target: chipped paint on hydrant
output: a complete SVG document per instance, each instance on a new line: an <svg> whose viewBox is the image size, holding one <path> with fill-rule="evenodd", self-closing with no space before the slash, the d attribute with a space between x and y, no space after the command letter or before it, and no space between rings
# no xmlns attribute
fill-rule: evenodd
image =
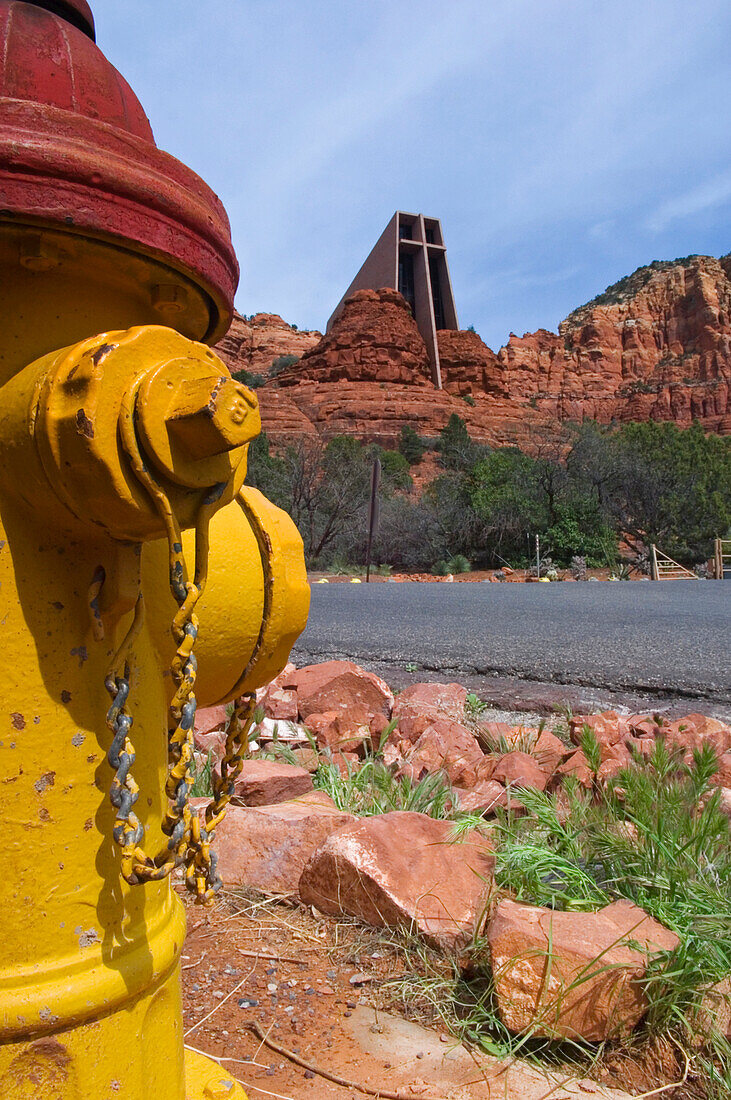
<svg viewBox="0 0 731 1100"><path fill-rule="evenodd" d="M228 328L238 273L226 215L218 199L194 173L156 147L145 113L128 85L96 47L93 16L86 0L0 1L0 282L4 293L0 343L0 644L0 820L6 856L0 971L0 1095L11 1100L152 1100L193 1100L244 1093L215 1063L184 1050L179 967L186 918L167 871L183 862L188 883L205 901L216 887L206 846L220 809L200 823L185 804L195 699L209 706L246 695L278 673L306 620L309 600L301 541L289 518L244 483L248 444L261 428L255 395L234 381L210 347Z"/></svg>

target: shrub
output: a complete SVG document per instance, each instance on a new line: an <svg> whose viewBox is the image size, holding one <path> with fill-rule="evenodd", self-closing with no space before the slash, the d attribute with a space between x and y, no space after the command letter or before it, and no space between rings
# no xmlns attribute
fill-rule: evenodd
<svg viewBox="0 0 731 1100"><path fill-rule="evenodd" d="M268 377L271 379L275 378L285 370L295 364L299 361L299 357L292 354L277 356L273 361L268 372Z"/></svg>
<svg viewBox="0 0 731 1100"><path fill-rule="evenodd" d="M617 536L603 515L597 501L588 496L574 496L555 506L555 519L546 530L546 539L551 546L554 557L560 562L567 563L576 555L585 557L590 566L597 567L610 564L617 558Z"/></svg>
<svg viewBox="0 0 731 1100"><path fill-rule="evenodd" d="M452 413L446 426L441 430L437 444L437 449L441 457L441 464L448 468L466 470L475 462L474 444L468 432L465 421L455 413Z"/></svg>
<svg viewBox="0 0 731 1100"><path fill-rule="evenodd" d="M251 389L255 389L264 385L266 381L265 377L261 375L253 373L244 368L231 374L232 378L237 381L245 385Z"/></svg>
<svg viewBox="0 0 731 1100"><path fill-rule="evenodd" d="M458 554L448 559L441 559L435 563L432 569L433 574L439 576L455 575L465 573L471 571L472 565L464 555Z"/></svg>
<svg viewBox="0 0 731 1100"><path fill-rule="evenodd" d="M650 1008L647 1025L651 1031L687 1030L689 1016L697 1009L704 991L731 972L731 847L728 822L719 809L720 792L710 784L718 763L711 748L696 751L690 767L659 738L649 759L638 758L605 787L586 793L574 781L564 784L564 796L521 790L518 795L528 812L524 820L502 818L496 875L498 884L522 901L562 909L594 909L620 897L632 901L682 938L681 946L671 960L663 959L650 973L646 982ZM586 753L600 759L600 747L592 742L591 731L585 730L581 743Z"/></svg>
<svg viewBox="0 0 731 1100"><path fill-rule="evenodd" d="M420 463L426 448L422 439L410 425L404 425L401 430L398 443L398 450L411 466Z"/></svg>

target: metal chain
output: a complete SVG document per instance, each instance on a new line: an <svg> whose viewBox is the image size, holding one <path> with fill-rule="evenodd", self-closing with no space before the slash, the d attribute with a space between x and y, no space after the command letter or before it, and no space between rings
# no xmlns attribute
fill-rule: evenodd
<svg viewBox="0 0 731 1100"><path fill-rule="evenodd" d="M256 700L255 694L247 694L238 699L228 725L225 749L219 770L212 773L213 797L205 809L205 825L201 824L199 815L193 822L193 834L191 843L192 859L186 866L186 884L205 904L209 903L221 887L221 880L217 873L217 855L209 849L215 835L215 831L225 817L227 808L235 791L235 783L242 770L244 757L248 749L250 729L253 723Z"/></svg>
<svg viewBox="0 0 731 1100"><path fill-rule="evenodd" d="M169 543L170 587L179 608L171 627L177 649L170 668L176 690L169 708L167 793L169 803L160 828L169 839L166 848L151 858L139 846L145 831L132 809L140 793L131 771L136 756L129 732L134 721L126 708L130 690L127 656L142 625L145 604L139 592L133 623L112 664L104 683L113 700L106 719L114 738L107 757L115 772L109 797L118 813L112 837L122 850L121 874L131 885L161 879L183 864L186 886L196 897L196 902L209 906L222 885L216 869L217 859L210 846L234 792L235 782L241 770L253 717L255 697L249 694L238 701L228 729L225 752L219 771L213 775L213 798L205 810L204 821L190 803L194 746L193 735L197 702L194 689L198 670L194 650L199 626L195 608L203 593L207 577L209 521L226 485L217 485L202 501L196 525L195 572L193 581L187 581L181 530L168 496L153 477L142 456L134 425L136 392L125 401L120 422L123 443L136 474L150 494L164 521Z"/></svg>
<svg viewBox="0 0 731 1100"><path fill-rule="evenodd" d="M110 800L116 811L116 824L113 829L113 839L122 850L121 873L127 883L134 884L164 878L172 871L176 863L162 853L155 858L149 857L140 846L145 831L134 812L133 807L139 796L139 788L131 772L136 756L130 733L134 719L126 707L130 691L130 669L127 657L142 626L144 615L144 601L140 592L136 602L133 621L105 679L105 686L113 701L107 713L107 724L114 737L107 758L115 772L110 791ZM121 665L124 669L121 674L117 671Z"/></svg>

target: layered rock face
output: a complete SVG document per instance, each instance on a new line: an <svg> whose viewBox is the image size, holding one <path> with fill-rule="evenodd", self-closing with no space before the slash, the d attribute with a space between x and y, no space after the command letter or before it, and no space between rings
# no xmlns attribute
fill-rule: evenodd
<svg viewBox="0 0 731 1100"><path fill-rule="evenodd" d="M356 292L346 301L343 312L328 334L294 366L279 376L279 386L295 385L302 379L320 382L337 382L346 381L427 385L430 381L430 370L425 346L409 307L400 293L388 287L377 290L364 289Z"/></svg>
<svg viewBox="0 0 731 1100"><path fill-rule="evenodd" d="M559 335L543 331L514 338L498 354L506 393L529 400L558 419L594 418L602 422L638 420L672 420L684 426L697 419L711 432L731 428L728 422L731 381L731 258L697 257L671 263L655 263L634 273L585 306L575 310L559 327Z"/></svg>
<svg viewBox="0 0 731 1100"><path fill-rule="evenodd" d="M731 255L720 260L700 255L672 262L656 262L637 271L567 317L556 334L546 330L515 336L496 354L472 331L440 331L439 342L443 390L433 388L425 346L403 298L391 289L359 291L350 298L330 333L318 341L316 333L297 333L274 315L259 315L250 322L238 321L218 349L233 369L263 370L277 354L299 354L300 361L259 390L263 427L275 441L310 434L329 438L342 433L394 447L402 427L407 424L424 436L436 436L454 411L464 419L474 440L494 445L516 444L527 448L557 432L562 421L592 418L604 423L669 419L684 427L697 419L707 431L731 434Z"/></svg>
<svg viewBox="0 0 731 1100"><path fill-rule="evenodd" d="M216 351L233 372L244 369L255 375L266 375L276 358L286 355L294 355L299 357L317 345L321 338L321 333L314 331L301 331L288 324L277 314L260 313L246 319L236 311L231 326L227 334L216 347Z"/></svg>

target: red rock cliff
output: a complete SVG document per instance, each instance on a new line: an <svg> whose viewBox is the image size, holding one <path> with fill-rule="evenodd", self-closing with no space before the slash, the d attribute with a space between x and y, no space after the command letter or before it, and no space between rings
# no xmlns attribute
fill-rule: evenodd
<svg viewBox="0 0 731 1100"><path fill-rule="evenodd" d="M430 383L430 370L425 346L406 301L397 291L388 288L359 290L347 299L342 313L329 333L296 364L278 378L279 386L295 385L302 379L320 382L340 381L400 383L410 385L425 385Z"/></svg>
<svg viewBox="0 0 731 1100"><path fill-rule="evenodd" d="M474 439L495 445L513 443L529 447L566 421L593 418L605 423L633 420L672 420L684 427L697 418L708 431L731 432L731 256L720 259L698 256L672 262L657 262L641 268L568 316L557 334L544 330L511 339L496 355L473 331L441 331L438 336L444 390L433 389L425 348L404 300L394 290L360 291L351 297L330 333L317 342L317 333L296 333L278 317L241 323L258 330L255 343L241 339L242 356L266 369L277 354L301 354L301 360L259 391L264 428L276 439L313 431L327 438L344 432L392 446L406 423L425 436L435 436L454 411L464 418ZM223 348L232 364L232 337L229 333Z"/></svg>
<svg viewBox="0 0 731 1100"><path fill-rule="evenodd" d="M301 331L286 323L279 315L259 313L247 319L235 311L231 326L227 334L216 347L216 351L233 372L244 369L253 374L266 375L276 358L286 355L301 356L315 346L321 340L321 333L314 331Z"/></svg>
<svg viewBox="0 0 731 1100"><path fill-rule="evenodd" d="M718 431L729 412L729 391L731 380L731 287L728 256L723 261L699 256L671 263L659 262L638 270L571 314L559 327L559 335L541 331L520 338L513 336L497 355L501 366L500 380L509 396L532 401L538 408L560 419L594 418L603 422L635 420L671 420L687 426L696 418L710 431Z"/></svg>

